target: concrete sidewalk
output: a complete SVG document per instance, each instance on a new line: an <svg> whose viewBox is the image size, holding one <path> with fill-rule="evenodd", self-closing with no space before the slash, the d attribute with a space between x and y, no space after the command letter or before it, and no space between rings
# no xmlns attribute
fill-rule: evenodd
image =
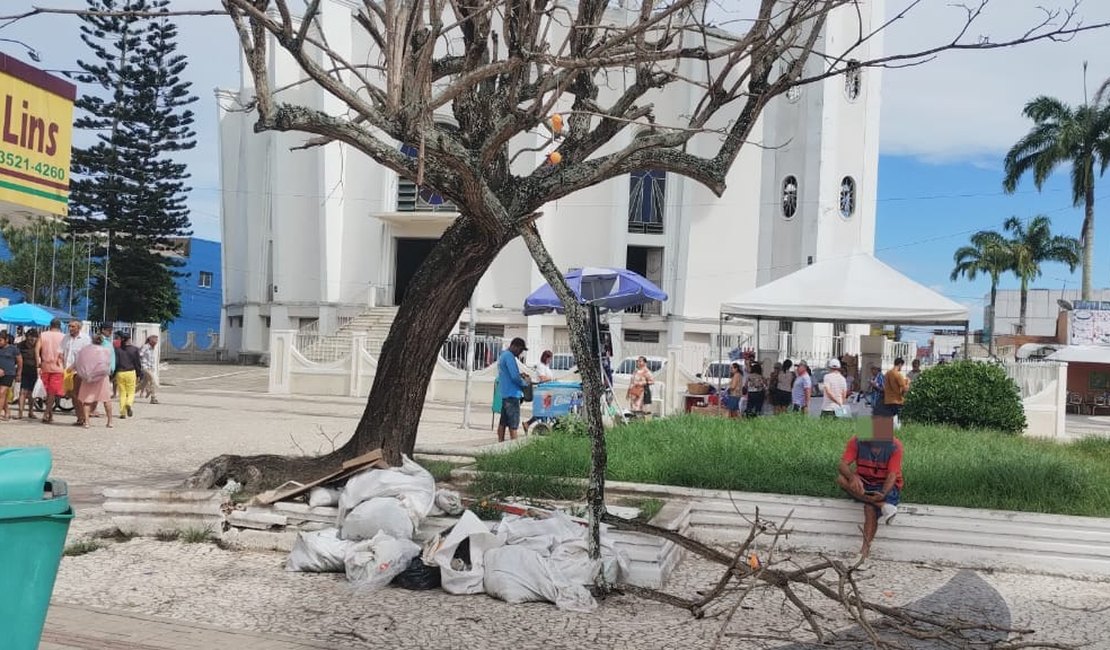
<svg viewBox="0 0 1110 650"><path fill-rule="evenodd" d="M248 631L234 631L207 625L66 604L51 604L39 650L209 650L220 648L239 650L301 650L335 648L334 644L319 643Z"/></svg>

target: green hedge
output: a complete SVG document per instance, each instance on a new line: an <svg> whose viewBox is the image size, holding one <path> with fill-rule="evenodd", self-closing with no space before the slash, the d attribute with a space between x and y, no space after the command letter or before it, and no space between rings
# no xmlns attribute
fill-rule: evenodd
<svg viewBox="0 0 1110 650"><path fill-rule="evenodd" d="M907 421L957 426L964 428L992 429L1014 434L1021 434L1027 424L1019 389L999 365L969 361L957 361L929 369L921 374L912 384L904 405L903 416Z"/></svg>

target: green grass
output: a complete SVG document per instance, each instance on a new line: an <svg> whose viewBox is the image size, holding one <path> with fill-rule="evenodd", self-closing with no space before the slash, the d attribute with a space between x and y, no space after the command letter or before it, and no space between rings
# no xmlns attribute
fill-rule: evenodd
<svg viewBox="0 0 1110 650"><path fill-rule="evenodd" d="M837 463L847 439L867 422L863 420L852 422L784 416L747 420L686 416L636 423L607 432L609 480L826 497L843 496L833 482ZM905 444L904 499L911 503L1110 517L1110 439L1090 439L1068 445L992 432L907 424L898 434ZM527 491L534 484L545 487L549 476L586 477L589 465L588 439L552 434L506 454L479 457L479 471L509 473L509 479L484 475L478 484L511 483L520 496L542 496Z"/></svg>
<svg viewBox="0 0 1110 650"><path fill-rule="evenodd" d="M154 536L157 541L166 542L170 542L177 541L181 536L182 531L174 529L172 530L162 530L156 531Z"/></svg>
<svg viewBox="0 0 1110 650"><path fill-rule="evenodd" d="M576 500L585 497L586 487L553 476L537 472L517 472L509 469L493 473L482 473L469 484L467 490L470 494L500 498L512 496L524 496L548 500Z"/></svg>
<svg viewBox="0 0 1110 650"><path fill-rule="evenodd" d="M649 522L657 515L664 505L664 501L656 498L627 498L619 500L619 505L636 508L640 510L640 514L637 518L645 522Z"/></svg>
<svg viewBox="0 0 1110 650"><path fill-rule="evenodd" d="M213 537L213 531L208 528L187 528L180 531L179 540L185 543L206 543L212 541Z"/></svg>
<svg viewBox="0 0 1110 650"><path fill-rule="evenodd" d="M440 460L421 460L417 463L429 472L437 483L446 482L451 480L451 472L458 467L463 466L461 464Z"/></svg>
<svg viewBox="0 0 1110 650"><path fill-rule="evenodd" d="M105 547L104 543L98 540L92 539L88 540L82 540L74 542L66 546L64 550L64 556L73 557L84 555L101 549Z"/></svg>

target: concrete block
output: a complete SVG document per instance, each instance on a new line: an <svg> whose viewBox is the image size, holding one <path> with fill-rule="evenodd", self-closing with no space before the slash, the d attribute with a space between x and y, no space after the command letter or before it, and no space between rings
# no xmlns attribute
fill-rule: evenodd
<svg viewBox="0 0 1110 650"><path fill-rule="evenodd" d="M144 500L167 501L204 501L211 500L226 501L228 496L219 490L173 490L146 488L107 488L101 493L105 498L111 500Z"/></svg>
<svg viewBox="0 0 1110 650"><path fill-rule="evenodd" d="M285 527L287 524L287 518L283 515L274 513L268 509L261 510L250 509L246 511L232 511L227 518L228 523L232 526L243 528L248 528L266 530L277 527Z"/></svg>
<svg viewBox="0 0 1110 650"><path fill-rule="evenodd" d="M103 507L104 512L111 514L130 514L139 515L146 514L159 517L178 515L222 516L221 503L213 501L126 501L112 500L104 502Z"/></svg>
<svg viewBox="0 0 1110 650"><path fill-rule="evenodd" d="M294 531L266 531L246 529L231 528L220 536L221 541L234 549L265 551L279 551L287 553L291 551L295 543L298 533Z"/></svg>

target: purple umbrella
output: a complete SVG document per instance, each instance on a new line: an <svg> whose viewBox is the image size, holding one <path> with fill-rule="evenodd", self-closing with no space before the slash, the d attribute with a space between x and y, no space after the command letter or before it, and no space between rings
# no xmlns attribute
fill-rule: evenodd
<svg viewBox="0 0 1110 650"><path fill-rule="evenodd" d="M569 286L583 304L610 311L618 311L637 306L653 301L665 301L668 295L653 283L637 273L626 269L599 267L587 267L569 271L565 276ZM564 311L562 304L549 284L544 284L524 301L524 315L532 315Z"/></svg>

